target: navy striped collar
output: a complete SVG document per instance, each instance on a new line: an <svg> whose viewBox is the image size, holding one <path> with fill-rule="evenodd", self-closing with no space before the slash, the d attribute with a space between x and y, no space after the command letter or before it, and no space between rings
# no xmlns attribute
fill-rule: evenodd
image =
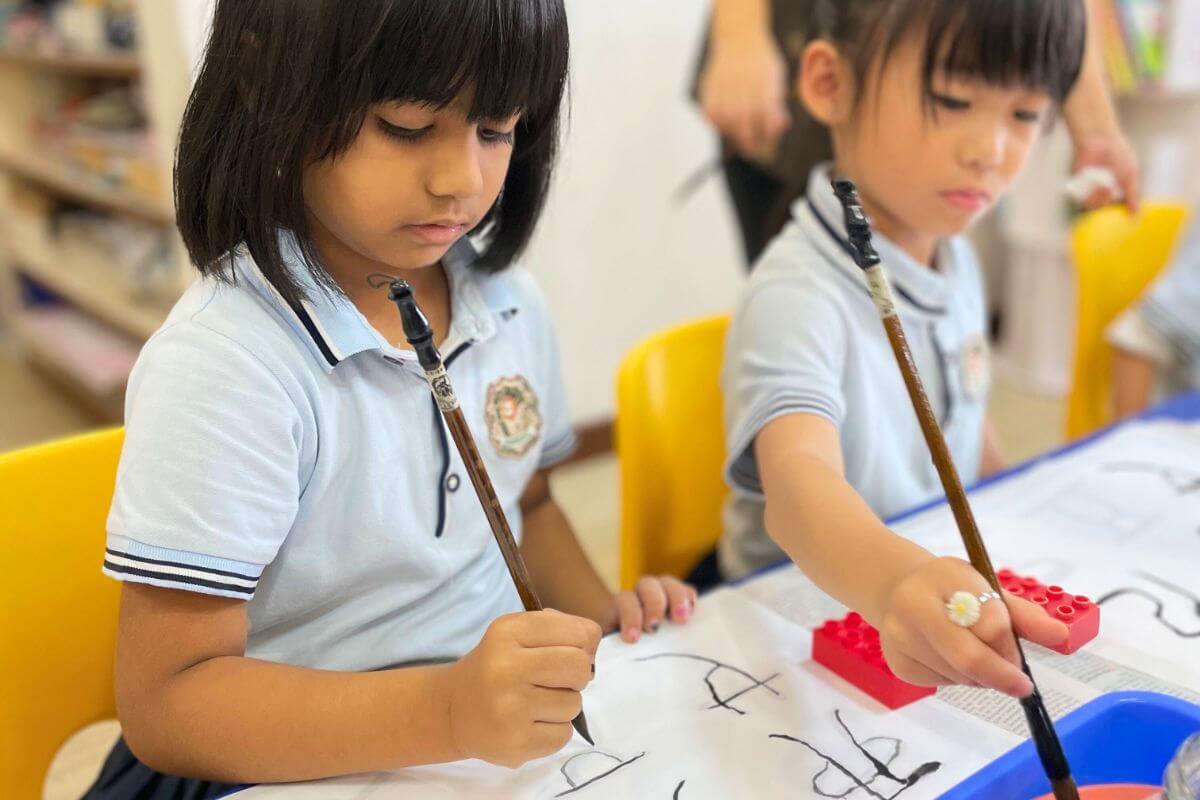
<svg viewBox="0 0 1200 800"><path fill-rule="evenodd" d="M244 248L239 250L235 262L239 277L246 278L259 295L273 305L293 330L306 344L327 371L331 371L346 360L361 352L386 349L391 346L370 324L347 297L317 286L304 263L293 235L289 231L280 234L281 251L284 261L305 291L306 297L298 302L288 302L265 277ZM452 329L466 340L483 341L495 334L498 319L506 319L519 310L513 293L503 276L483 276L471 267L478 255L471 241L464 237L451 247L442 260L451 284L452 300Z"/></svg>
<svg viewBox="0 0 1200 800"><path fill-rule="evenodd" d="M874 241L897 296L915 310L925 314L938 316L946 314L957 273L953 241L947 240L939 244L937 254L939 269L934 270L920 264L885 236L876 233ZM838 250L847 255L846 259L837 259L837 267L855 274L853 276L865 286L861 271L853 261L854 254L846 236L841 205L833 191L830 181L832 165L827 163L815 168L810 176L807 193L793 208L793 215L799 217L802 211L808 211L815 220L822 236L827 238Z"/></svg>

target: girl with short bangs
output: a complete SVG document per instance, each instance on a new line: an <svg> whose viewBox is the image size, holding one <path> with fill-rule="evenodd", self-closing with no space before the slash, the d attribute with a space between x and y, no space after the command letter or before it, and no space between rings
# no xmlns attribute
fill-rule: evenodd
<svg viewBox="0 0 1200 800"><path fill-rule="evenodd" d="M558 750L569 740L602 632L619 629L628 642L691 616L696 592L673 578L645 577L634 591L611 595L589 564L549 490L547 472L574 448L555 339L543 298L529 274L513 265L539 220L551 174L568 63L568 29L560 0L218 0L206 56L182 123L176 169L176 201L183 240L201 274L144 349L128 384L126 436L109 523L104 570L123 583L116 670L117 707L124 733L87 798L210 798L243 783L282 782L475 758L511 767ZM465 413L547 611L521 614L522 605L392 304L367 278L381 272L407 280L428 317Z"/></svg>

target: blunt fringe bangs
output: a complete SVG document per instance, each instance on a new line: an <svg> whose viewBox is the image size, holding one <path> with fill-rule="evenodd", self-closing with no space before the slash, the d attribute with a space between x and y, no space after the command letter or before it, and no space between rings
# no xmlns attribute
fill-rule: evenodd
<svg viewBox="0 0 1200 800"><path fill-rule="evenodd" d="M1087 39L1086 11L1081 0L817 0L809 30L809 39L825 38L837 44L851 59L859 86L864 85L872 70L883 67L906 36L923 33L926 46L922 74L924 100L930 106L934 78L940 71L952 76L978 78L994 86L1016 86L1044 92L1061 105L1071 92L1081 72Z"/></svg>
<svg viewBox="0 0 1200 800"><path fill-rule="evenodd" d="M218 0L204 59L184 114L176 158L174 191L180 231L192 261L203 274L229 279L232 251L243 243L264 274L290 303L304 298L304 290L283 263L278 238L280 227L294 231L316 285L328 291L340 291L318 258L308 233L302 190L303 171L310 163L342 154L355 140L372 104L391 101L424 103L443 108L466 90L473 90L472 121L504 119L520 111L512 162L499 199L476 231L484 246L477 267L491 272L504 268L526 247L542 210L552 174L567 76L569 51L567 22L562 0Z"/></svg>

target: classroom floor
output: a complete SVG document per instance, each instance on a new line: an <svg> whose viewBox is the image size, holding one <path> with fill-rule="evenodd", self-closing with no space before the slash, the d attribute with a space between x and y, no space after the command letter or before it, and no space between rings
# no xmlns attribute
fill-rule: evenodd
<svg viewBox="0 0 1200 800"><path fill-rule="evenodd" d="M581 541L603 578L615 586L618 573L618 466L614 455L603 455L557 470L552 480L554 494L574 526ZM37 373L29 371L0 340L0 452L92 428L97 424ZM1018 462L1056 446L1063 437L1064 402L1024 393L1001 385L994 390L991 412L1010 461ZM102 723L80 733L61 753L47 778L45 800L65 800L78 797L94 777L117 732L116 723Z"/></svg>

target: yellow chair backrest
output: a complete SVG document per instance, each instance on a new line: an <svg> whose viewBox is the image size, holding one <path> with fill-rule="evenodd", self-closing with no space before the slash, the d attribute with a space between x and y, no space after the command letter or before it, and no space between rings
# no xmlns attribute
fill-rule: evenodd
<svg viewBox="0 0 1200 800"><path fill-rule="evenodd" d="M41 800L44 775L57 749L77 730L95 721L114 717L114 653L119 591L118 583L101 575L106 516L111 502L123 433L119 428L0 455L0 561L5 575L0 580L0 612L3 616L4 645L0 650L0 783L3 797L18 800Z"/></svg>
<svg viewBox="0 0 1200 800"><path fill-rule="evenodd" d="M630 589L639 575L650 573L683 576L717 543L721 532L721 509L727 490L722 479L724 444L719 378L729 317L721 316L686 324L655 335L632 350L623 361L618 375L616 436L621 476L621 587Z"/></svg>
<svg viewBox="0 0 1200 800"><path fill-rule="evenodd" d="M1136 216L1121 207L1110 207L1085 215L1074 228L1073 240L1077 294L1077 319L1072 387L1068 401L1067 434L1072 439L1088 434L1112 421L1112 350L1105 340L1105 331L1114 320L1137 300L1167 264L1188 215L1186 206L1163 203L1147 203Z"/></svg>

